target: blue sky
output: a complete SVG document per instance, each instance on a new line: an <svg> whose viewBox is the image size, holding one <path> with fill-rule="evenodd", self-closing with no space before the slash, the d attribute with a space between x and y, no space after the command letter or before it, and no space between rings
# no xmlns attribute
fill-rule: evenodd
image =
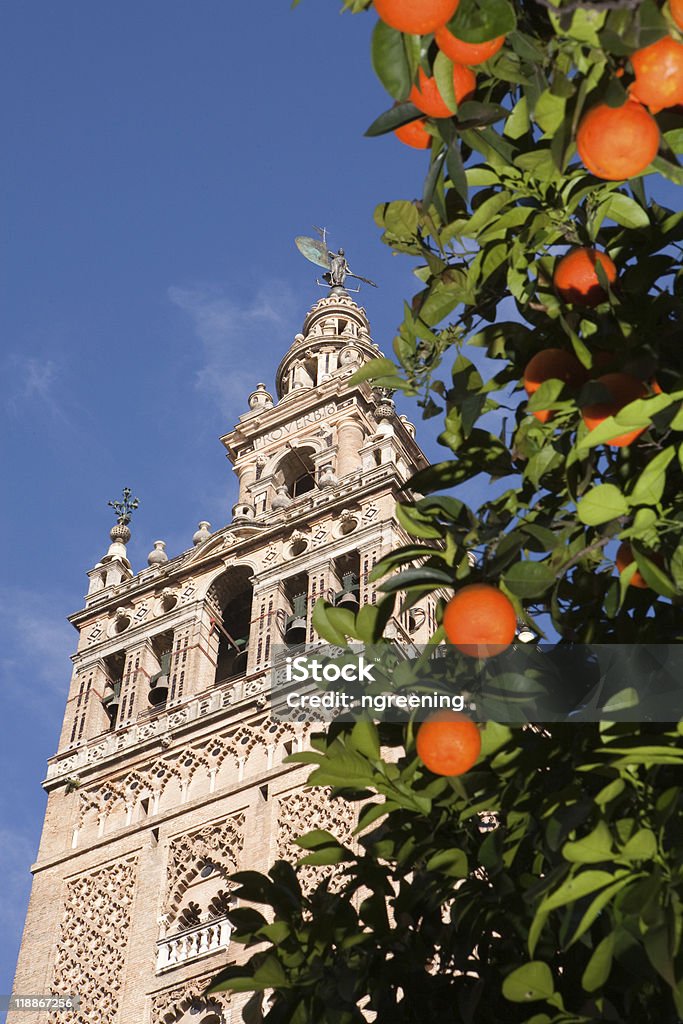
<svg viewBox="0 0 683 1024"><path fill-rule="evenodd" d="M56 749L76 635L65 617L82 605L87 571L106 550L112 517L105 504L128 484L141 499L128 552L135 568L142 568L155 539L165 539L170 556L188 548L200 518L218 528L227 522L234 497L233 477L218 440L246 408L246 395L260 379L271 384L276 365L320 292L313 268L296 253L292 238L320 223L329 227L333 244L345 246L353 269L382 285L362 293L378 343L387 345L402 315L401 300L415 290L409 261L394 259L371 218L376 202L416 194L426 157L389 139L364 140L363 129L388 103L370 68L368 43L374 16L339 16L337 0L305 0L295 12L282 0L261 4L159 0L105 6L81 0L58 4L4 4L0 67L4 148L1 284L2 476L5 486L2 544L0 699L4 735L0 751L0 867L3 929L0 939L0 993L10 989L45 803L41 787L46 760Z"/></svg>

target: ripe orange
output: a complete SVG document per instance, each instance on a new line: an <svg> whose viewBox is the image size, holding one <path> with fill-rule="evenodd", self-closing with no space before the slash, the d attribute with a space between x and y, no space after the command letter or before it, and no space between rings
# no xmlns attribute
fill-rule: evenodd
<svg viewBox="0 0 683 1024"><path fill-rule="evenodd" d="M597 382L603 384L611 395L611 401L598 403L583 407L582 416L587 427L591 430L608 418L614 415L631 402L646 395L646 389L643 383L631 375L619 372L605 374L597 379ZM645 428L639 428L617 436L606 443L614 447L625 447L629 445L643 432Z"/></svg>
<svg viewBox="0 0 683 1024"><path fill-rule="evenodd" d="M435 79L426 75L420 67L418 74L418 84L413 86L409 95L410 101L424 113L431 117L440 118L449 118L453 116L441 95L438 89ZM476 85L476 77L470 69L458 64L453 64L453 73L454 91L458 105L473 95Z"/></svg>
<svg viewBox="0 0 683 1024"><path fill-rule="evenodd" d="M424 119L418 119L404 125L395 130L394 133L399 140L407 145L417 149L426 149L430 147L433 138L426 129Z"/></svg>
<svg viewBox="0 0 683 1024"><path fill-rule="evenodd" d="M473 66L483 63L496 54L501 48L505 41L505 35L477 44L469 43L459 39L450 32L444 25L436 31L435 36L436 42L440 50L453 61L464 65Z"/></svg>
<svg viewBox="0 0 683 1024"><path fill-rule="evenodd" d="M683 30L683 0L669 0L669 6L670 12L674 21L679 28Z"/></svg>
<svg viewBox="0 0 683 1024"><path fill-rule="evenodd" d="M620 574L635 560L629 542L622 542L617 551L615 560L617 568ZM643 589L648 589L648 585L638 569L631 578L629 585Z"/></svg>
<svg viewBox="0 0 683 1024"><path fill-rule="evenodd" d="M576 139L579 156L589 171L598 177L607 180L625 180L642 174L656 156L659 146L660 134L658 126L651 114L635 100L630 99L620 107L614 109L606 104L599 104L588 111L581 120L578 129Z"/></svg>
<svg viewBox="0 0 683 1024"><path fill-rule="evenodd" d="M443 624L447 639L462 652L472 657L485 658L497 655L507 648L515 637L517 626L516 613L510 600L497 587L487 584L479 583L467 585L460 589L448 603L444 611Z"/></svg>
<svg viewBox="0 0 683 1024"><path fill-rule="evenodd" d="M630 58L636 77L630 91L631 96L649 108L652 113L683 103L683 44L668 36L632 54Z"/></svg>
<svg viewBox="0 0 683 1024"><path fill-rule="evenodd" d="M552 348L540 351L530 360L525 369L523 377L524 388L529 396L535 393L544 381L551 379L559 379L564 381L570 388L577 389L587 380L587 372L574 354L561 349ZM552 410L538 410L532 414L542 423L547 422L553 415Z"/></svg>
<svg viewBox="0 0 683 1024"><path fill-rule="evenodd" d="M611 285L617 279L617 270L615 264L607 254L591 248L577 247L561 258L556 265L553 277L553 284L560 297L566 302L592 307L605 300L607 296L600 283L596 269L596 262L602 266Z"/></svg>
<svg viewBox="0 0 683 1024"><path fill-rule="evenodd" d="M424 34L431 33L441 26L446 24L453 16L459 4L459 0L375 0L375 8L379 16L385 23L401 32L413 34Z"/></svg>
<svg viewBox="0 0 683 1024"><path fill-rule="evenodd" d="M464 715L448 710L434 713L423 722L417 733L416 746L418 755L427 768L435 774L447 776L461 775L470 769L478 759L481 749L481 734L476 724Z"/></svg>

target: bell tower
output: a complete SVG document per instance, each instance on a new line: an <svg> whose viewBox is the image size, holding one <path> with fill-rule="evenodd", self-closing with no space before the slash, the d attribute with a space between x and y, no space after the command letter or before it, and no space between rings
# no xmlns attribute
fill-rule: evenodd
<svg viewBox="0 0 683 1024"><path fill-rule="evenodd" d="M243 952L230 942L231 872L240 869L266 870L278 856L294 860L301 854L293 839L311 827L329 828L342 838L353 831L348 809L305 787L307 768L282 764L285 755L306 747L307 725L272 720L267 695L274 647L315 641L311 610L320 597L353 609L377 599L371 569L386 552L408 541L393 512L400 487L426 462L407 418L397 415L390 396L366 383L349 385L355 369L380 352L371 339L367 315L337 283L311 309L276 371L274 394L259 382L248 398L248 410L221 440L237 477L238 491L229 522L215 531L203 520L185 551L169 558L163 541L154 541L146 567L134 572L126 553L135 501L128 490L113 506L117 518L107 552L90 571L85 607L70 617L79 635L61 737L44 782L48 802L14 988L15 995L79 996L80 1004L70 1010L9 1012L10 1024L233 1024L240 1019L238 998L202 996L209 979ZM432 598L391 622L395 637L424 642L435 628Z"/></svg>

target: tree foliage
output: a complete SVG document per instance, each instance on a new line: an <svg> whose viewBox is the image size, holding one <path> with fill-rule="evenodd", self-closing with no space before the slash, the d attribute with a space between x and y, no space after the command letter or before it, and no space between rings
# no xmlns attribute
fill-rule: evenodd
<svg viewBox="0 0 683 1024"><path fill-rule="evenodd" d="M405 36L378 21L372 34L371 61L394 104L372 122L368 135L384 134L420 115L408 98L419 69L434 77L454 116L427 122L433 141L420 198L382 202L374 216L388 246L415 259L419 290L405 309L391 359L376 360L356 375L419 398L426 416L443 416L444 460L416 474L411 487L424 498L401 505L397 515L416 543L389 555L375 570L377 578L393 572L382 603L355 616L320 604L315 626L326 639L379 642L399 589L408 605L428 592L482 580L499 585L538 632L566 643L680 642L683 587L683 358L681 320L683 215L662 204L662 183L683 184L683 125L678 108L659 112L660 153L642 176L625 182L597 179L576 158L576 132L584 113L597 104L622 105L634 76L628 56L668 34L682 39L666 4L634 0L462 0L449 28L470 43L506 34L506 45L477 71L477 96L456 106L449 63L430 37ZM267 917L245 907L233 914L237 941L259 947L246 965L228 968L217 985L257 993L246 1014L260 1020L261 991L274 991L267 1024L350 1024L370 1018L385 1024L437 1021L488 1022L676 1021L683 1016L683 809L679 726L653 723L510 728L488 722L479 765L460 780L433 777L415 755L413 728L360 723L332 728L302 759L315 765L310 784L331 787L334 799L357 801L361 809L357 846L344 846L326 832L303 837L304 863L335 866L335 881L303 895L294 869L279 862L267 878L250 872L238 876L240 898L267 906ZM573 245L608 251L619 272L614 286L597 270L606 298L593 308L565 302L552 287L554 262ZM588 380L577 393L550 379L527 401L520 384L531 357L546 347L574 352ZM644 382L644 395L590 431L580 411L606 397L598 379L606 370L628 373ZM494 482L493 496L474 510L464 500L476 478ZM620 576L614 572L614 550L628 540L636 562ZM643 431L629 446L608 444L628 428ZM346 0L354 14L370 6L366 0ZM637 568L649 587L628 586ZM550 409L554 415L543 424L532 413ZM386 748L397 748L398 759L383 759Z"/></svg>

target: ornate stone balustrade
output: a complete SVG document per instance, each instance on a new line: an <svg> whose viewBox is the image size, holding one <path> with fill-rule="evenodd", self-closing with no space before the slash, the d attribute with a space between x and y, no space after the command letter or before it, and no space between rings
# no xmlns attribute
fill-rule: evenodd
<svg viewBox="0 0 683 1024"><path fill-rule="evenodd" d="M122 751L137 748L141 743L166 736L169 740L175 730L187 724L259 696L265 692L268 678L262 674L254 678L234 680L205 692L188 698L158 712L147 712L133 724L95 738L82 746L67 751L50 759L44 785L75 776L85 768L106 763L109 759L119 756Z"/></svg>
<svg viewBox="0 0 683 1024"><path fill-rule="evenodd" d="M231 930L229 923L225 918L198 925L177 934L161 939L157 944L157 973L161 972L228 947Z"/></svg>

